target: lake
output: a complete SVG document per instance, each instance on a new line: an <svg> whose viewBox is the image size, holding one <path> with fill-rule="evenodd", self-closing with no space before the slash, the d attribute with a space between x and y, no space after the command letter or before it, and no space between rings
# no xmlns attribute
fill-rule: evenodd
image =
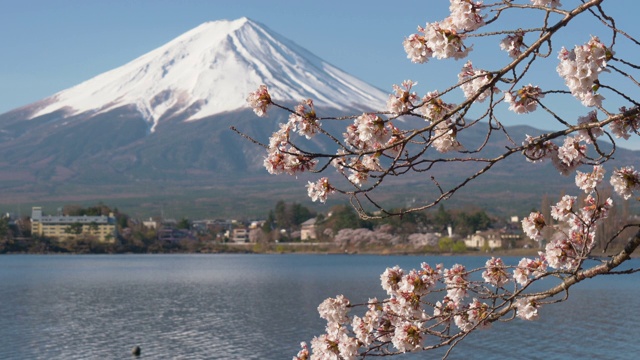
<svg viewBox="0 0 640 360"><path fill-rule="evenodd" d="M422 261L449 266L459 262L470 268L483 265L487 258L475 257L332 255L219 255L0 255L0 359L132 359L131 348L139 345L143 351L139 359L289 359L299 350L299 343L323 332L325 323L317 314L317 305L325 299L342 293L354 303L362 302L373 296L384 297L378 278L387 266L399 265L406 270L418 267ZM476 332L463 341L448 359L637 359L640 355L640 344L637 334L640 317L640 274L597 278L571 288L568 302L542 307L540 320L533 322L519 320L494 324L490 330ZM426 353L391 357L399 359L440 358L441 352L428 357ZM640 268L640 260L634 258L630 265ZM510 258L507 262L516 263L520 258Z"/></svg>

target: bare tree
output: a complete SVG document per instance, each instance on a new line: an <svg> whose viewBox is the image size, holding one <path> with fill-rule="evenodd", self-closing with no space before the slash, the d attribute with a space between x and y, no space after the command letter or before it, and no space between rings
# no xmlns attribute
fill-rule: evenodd
<svg viewBox="0 0 640 360"><path fill-rule="evenodd" d="M319 307L320 315L328 321L327 332L313 339L310 352L305 343L297 358L352 358L448 347L449 351L468 334L499 320L535 319L542 305L565 300L572 285L599 275L635 273L638 269L616 271L640 245L639 223L622 223L604 239L597 237L597 230L612 209L613 201L604 191L605 163L615 155L617 143L639 135L640 123L637 73L640 67L631 56L640 44L636 38L618 25L605 6L617 6L614 1L584 0L571 9L562 7L559 0L503 1L487 4L465 0L451 0L451 15L442 21L429 23L405 39L404 47L411 62L426 63L432 59L462 59L472 56L471 41L498 46L508 55L495 56L496 69L479 69L467 60L451 86L435 89L421 97L413 90L417 83L410 80L394 86L385 110L337 118L319 116L310 98L291 109L272 99L266 86L262 86L247 99L258 116L265 115L271 105L290 112L288 123L283 123L264 146L267 151L264 164L270 173L294 175L304 171L322 173L334 168L342 179L326 176L306 185L310 198L324 202L331 195L346 194L362 218L397 216L437 206L508 158L522 155L531 163L551 161L562 175L575 175L576 186L585 193L582 198L566 195L545 214L535 211L522 221L523 231L534 240L547 242L537 258L523 258L518 265L507 266L500 258L490 258L483 268L469 269L459 264L447 269L422 263L421 269L407 271L390 267L380 278L389 298L364 302L368 310L364 316L348 315L354 305L342 296L325 300ZM409 209L392 210L377 199L391 179L411 173L421 173L437 191L434 197ZM555 120L560 130L521 139L514 138L504 125L514 116L531 114ZM609 182L624 201L629 201L640 188L640 175L631 164L612 170ZM606 247L629 228L637 234L624 239L624 248L616 254L599 259L596 265L588 261L597 244ZM565 49L557 37L578 19L587 20L592 37L579 32L573 34L578 45ZM336 144L337 152L318 153L307 150L305 140L322 136ZM468 168L467 176L454 182L437 178L434 170L455 165ZM485 137L479 144L464 144L460 135L472 128L483 129ZM537 25L529 28L509 28L504 20L517 15L530 21L538 19ZM558 284L544 291L530 291L531 284L549 276L559 278ZM494 138L504 138L510 144L498 155L490 155L487 146ZM562 108L571 101L589 109L579 116ZM333 134L325 124L345 121L345 132ZM375 217L364 211L364 207L376 208Z"/></svg>

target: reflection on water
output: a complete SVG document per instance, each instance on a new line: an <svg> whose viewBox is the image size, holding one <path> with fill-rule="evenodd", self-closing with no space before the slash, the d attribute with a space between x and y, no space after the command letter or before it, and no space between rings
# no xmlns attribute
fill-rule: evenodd
<svg viewBox="0 0 640 360"><path fill-rule="evenodd" d="M423 261L451 265L459 261L470 268L482 265L486 259L479 257L449 257L302 255L112 255L104 256L0 256L0 359L116 359L131 358L131 349L137 345L143 350L140 359L289 359L297 352L299 341L307 341L324 330L324 321L317 316L316 306L326 297L343 294L354 302L366 301L368 297L384 295L379 285L379 276L387 266L399 265L407 269L417 267ZM546 307L541 310L541 320L534 322L516 321L494 325L492 330L474 333L451 354L451 359L612 359L636 359L640 351L640 344L635 338L640 292L636 275L600 278L577 286L566 303ZM425 358L414 354L408 354L398 359Z"/></svg>

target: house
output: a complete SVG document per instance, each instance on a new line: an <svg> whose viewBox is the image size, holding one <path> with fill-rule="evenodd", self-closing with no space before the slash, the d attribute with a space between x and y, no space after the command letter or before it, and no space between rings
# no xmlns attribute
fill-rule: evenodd
<svg viewBox="0 0 640 360"><path fill-rule="evenodd" d="M300 239L303 241L311 240L315 240L317 239L316 228L317 228L316 223L316 218L312 218L299 225L301 226L300 231Z"/></svg>
<svg viewBox="0 0 640 360"><path fill-rule="evenodd" d="M231 233L231 237L230 240L235 243L245 243L249 241L249 231L247 228L243 227L238 227L240 228L234 228Z"/></svg>
<svg viewBox="0 0 640 360"><path fill-rule="evenodd" d="M487 231L476 231L476 233L467 236L464 241L467 248L484 249L494 249L503 247L503 243L501 235L499 232L491 230Z"/></svg>
<svg viewBox="0 0 640 360"><path fill-rule="evenodd" d="M94 237L103 242L114 242L117 236L116 227L116 220L113 214L97 216L67 216L61 215L55 216L42 214L42 207L33 207L31 219L32 235L54 238L61 240L73 239L80 235Z"/></svg>
<svg viewBox="0 0 640 360"><path fill-rule="evenodd" d="M150 220L144 220L143 222L143 226L148 229L152 229L156 230L158 227L158 222L154 220L151 218L148 219Z"/></svg>

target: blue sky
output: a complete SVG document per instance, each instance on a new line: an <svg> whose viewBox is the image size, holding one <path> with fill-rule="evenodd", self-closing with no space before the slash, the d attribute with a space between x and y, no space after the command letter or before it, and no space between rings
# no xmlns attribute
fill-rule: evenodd
<svg viewBox="0 0 640 360"><path fill-rule="evenodd" d="M416 26L443 19L447 14L449 2L445 0L398 1L384 0L330 0L316 1L254 0L232 1L194 0L182 1L155 0L0 0L0 113L37 101L125 63L161 45L204 22L222 19L235 19L246 15L299 44L334 65L386 91L390 91L393 84L409 78L419 82L418 94L453 84L463 61L431 61L426 65L411 64L402 49L402 39L415 31ZM640 35L640 26L634 18L640 3L632 0L616 0L611 10L627 32ZM470 57L476 63L494 69L495 60L508 61L494 38L491 51L485 52L477 43ZM573 43L587 41L592 28L567 29L565 37L568 48ZM554 128L550 120L513 116L513 124L527 123L540 128ZM562 104L565 111L582 115L588 112L578 106ZM511 27L525 26L527 20L512 18L506 22ZM552 66L543 76L561 84ZM550 60L555 61L558 48L553 50ZM568 5L578 1L562 0ZM631 146L640 149L640 143Z"/></svg>

